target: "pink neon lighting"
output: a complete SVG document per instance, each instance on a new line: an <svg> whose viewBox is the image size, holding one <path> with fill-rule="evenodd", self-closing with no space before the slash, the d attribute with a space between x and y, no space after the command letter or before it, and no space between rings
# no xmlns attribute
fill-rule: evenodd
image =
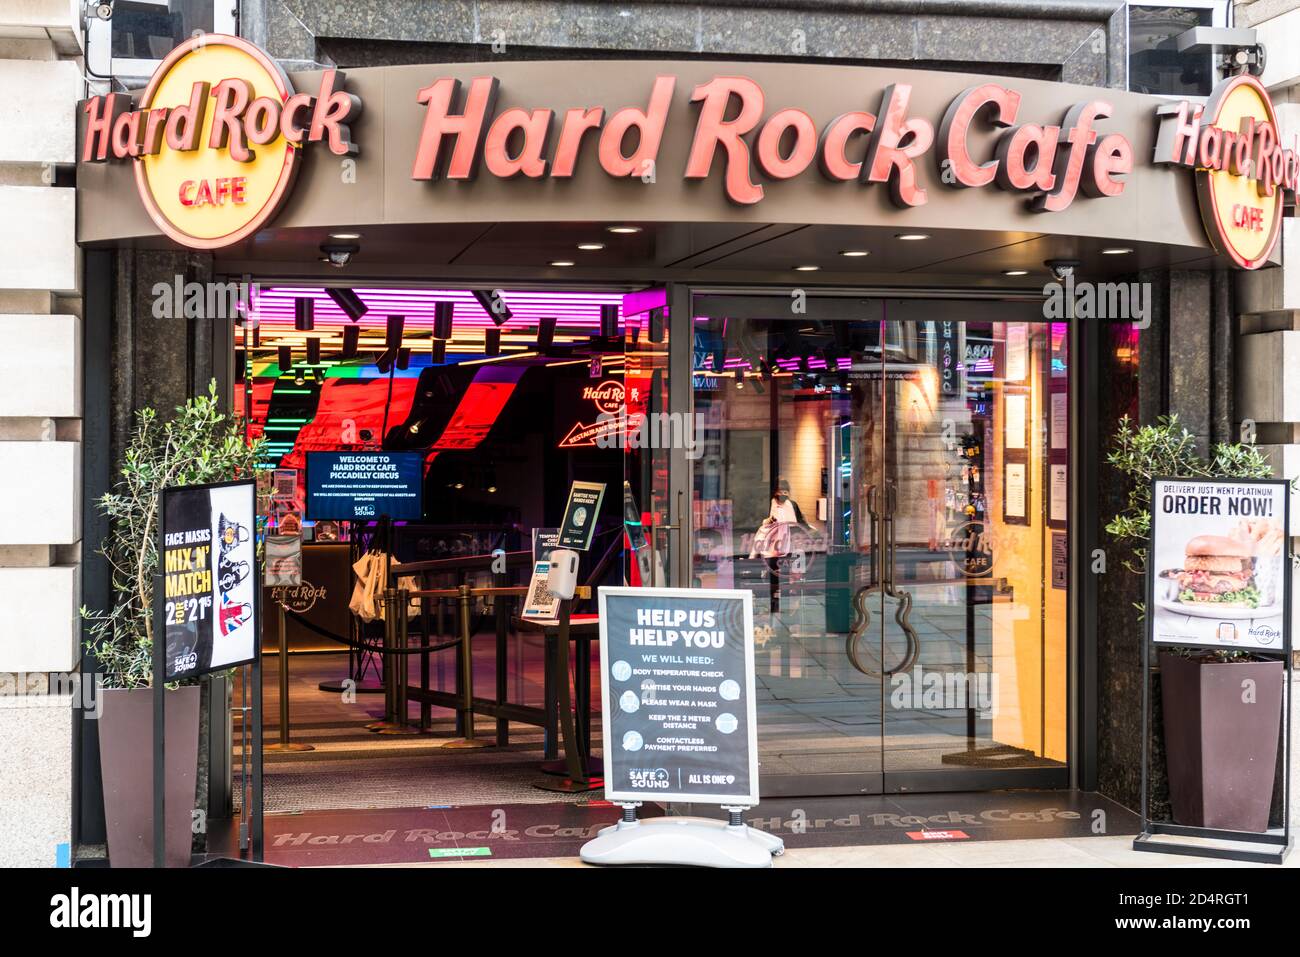
<svg viewBox="0 0 1300 957"><path fill-rule="evenodd" d="M406 330L431 328L436 301L455 302L455 329L460 330L495 328L496 324L468 290L427 289L353 288L370 310L357 324L363 328L383 328L386 315L393 314L406 316ZM502 290L502 296L513 316L502 328L508 334L536 326L541 318L555 317L558 330L599 330L601 305L613 304L620 306L620 329L623 325L621 313L623 293L585 293ZM293 328L295 298L310 298L315 301L314 314L316 331L333 332L353 323L320 287L271 287L262 290L252 313L264 326Z"/></svg>

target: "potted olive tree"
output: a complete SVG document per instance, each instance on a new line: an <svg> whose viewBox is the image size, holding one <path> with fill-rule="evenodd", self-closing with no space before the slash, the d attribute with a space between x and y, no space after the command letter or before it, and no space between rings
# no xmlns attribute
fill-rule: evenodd
<svg viewBox="0 0 1300 957"><path fill-rule="evenodd" d="M153 577L158 566L157 542L160 492L169 487L208 483L252 476L261 449L246 442L242 424L220 412L214 381L207 394L190 400L165 421L151 408L139 410L114 488L98 501L98 507L112 522L99 550L111 567L111 604L105 609L80 609L88 624L87 650L98 663L105 689L99 723L99 736L109 860L113 867L145 867L153 865L152 792L152 719ZM188 866L198 758L200 689L195 678L168 687L165 737L166 865Z"/></svg>
<svg viewBox="0 0 1300 957"><path fill-rule="evenodd" d="M1266 831L1274 788L1285 662L1266 660L1242 650L1169 648L1158 653L1164 739L1173 820L1178 824L1241 831ZM1106 531L1126 548L1125 569L1146 576L1151 525L1151 484L1153 478L1270 478L1273 470L1261 452L1251 444L1219 443L1208 461L1198 454L1194 436L1179 424L1176 416L1160 417L1154 425L1135 428L1126 416L1120 421L1107 462L1131 480L1124 509L1106 524ZM1141 603L1135 604L1141 617L1146 611Z"/></svg>

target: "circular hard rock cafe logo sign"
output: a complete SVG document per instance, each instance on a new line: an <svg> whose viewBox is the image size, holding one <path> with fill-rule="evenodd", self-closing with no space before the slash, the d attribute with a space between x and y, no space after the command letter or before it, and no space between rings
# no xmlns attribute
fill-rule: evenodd
<svg viewBox="0 0 1300 957"><path fill-rule="evenodd" d="M304 614L310 611L319 599L324 598L326 593L326 586L314 586L309 582L305 580L298 586L278 586L272 589L272 598L287 610L300 614Z"/></svg>
<svg viewBox="0 0 1300 957"><path fill-rule="evenodd" d="M1241 76L1221 85L1207 104L1205 112L1208 147L1198 151L1198 161L1205 154L1206 166L1198 166L1197 179L1202 215L1211 238L1221 240L1218 246L1244 268L1255 268L1266 259L1276 243L1283 213L1283 187L1277 178L1269 177L1273 185L1270 196L1262 188L1266 175L1274 171L1257 168L1263 165L1273 166L1278 158L1277 119L1269 96L1258 80L1250 76ZM1215 131L1238 131L1231 156L1220 146L1216 158L1213 143ZM1271 147L1266 155L1259 155L1259 148L1250 149L1251 138L1241 134L1252 129L1256 131L1255 139L1267 139Z"/></svg>
<svg viewBox="0 0 1300 957"><path fill-rule="evenodd" d="M992 537L983 522L971 521L956 527L944 544L950 558L966 577L974 578L990 576L993 568L994 548Z"/></svg>
<svg viewBox="0 0 1300 957"><path fill-rule="evenodd" d="M624 387L622 383L612 380L601 381L599 386L588 386L583 389L582 398L593 401L598 411L607 414L616 414L624 404Z"/></svg>
<svg viewBox="0 0 1300 957"><path fill-rule="evenodd" d="M87 100L82 161L131 160L141 201L160 230L188 248L217 249L241 241L266 225L281 207L301 163L300 151L308 142L323 141L338 155L358 153L347 123L361 112L361 100L343 90L344 75L336 70L323 71L317 94L296 93L276 62L252 44L233 36L201 34L177 46L162 62L135 104L127 93L104 94Z"/></svg>
<svg viewBox="0 0 1300 957"><path fill-rule="evenodd" d="M1196 172L1199 207L1206 232L1216 251L1229 256L1239 266L1252 270L1266 263L1279 237L1286 192L1295 192L1300 171L1300 152L1284 141L1269 93L1256 77L1242 74L1219 82L1203 107L1186 101L1162 106L1157 113L1162 118L1155 153L1156 161L1193 168Z"/></svg>

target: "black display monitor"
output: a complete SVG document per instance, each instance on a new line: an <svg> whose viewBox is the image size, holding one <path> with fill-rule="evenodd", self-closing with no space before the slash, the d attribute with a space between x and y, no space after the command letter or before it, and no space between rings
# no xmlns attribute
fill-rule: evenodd
<svg viewBox="0 0 1300 957"><path fill-rule="evenodd" d="M423 451L363 452L309 452L306 456L306 518L311 521L369 521L385 515L394 520L417 521L422 519Z"/></svg>

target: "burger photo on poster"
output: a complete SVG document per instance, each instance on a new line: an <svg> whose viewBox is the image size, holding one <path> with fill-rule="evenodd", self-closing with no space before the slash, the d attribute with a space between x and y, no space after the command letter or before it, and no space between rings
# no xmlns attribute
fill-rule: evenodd
<svg viewBox="0 0 1300 957"><path fill-rule="evenodd" d="M1226 535L1204 534L1187 540L1182 568L1168 574L1175 580L1175 600L1182 605L1221 610L1231 608L1255 609L1276 604L1279 573L1277 560L1281 553L1282 533L1280 526L1268 520L1242 520Z"/></svg>
<svg viewBox="0 0 1300 957"><path fill-rule="evenodd" d="M1178 575L1178 601L1184 604L1214 604L1218 607L1256 608L1260 605L1260 593L1255 581L1253 551L1250 545L1236 539L1218 535L1198 535L1187 542L1183 569Z"/></svg>

